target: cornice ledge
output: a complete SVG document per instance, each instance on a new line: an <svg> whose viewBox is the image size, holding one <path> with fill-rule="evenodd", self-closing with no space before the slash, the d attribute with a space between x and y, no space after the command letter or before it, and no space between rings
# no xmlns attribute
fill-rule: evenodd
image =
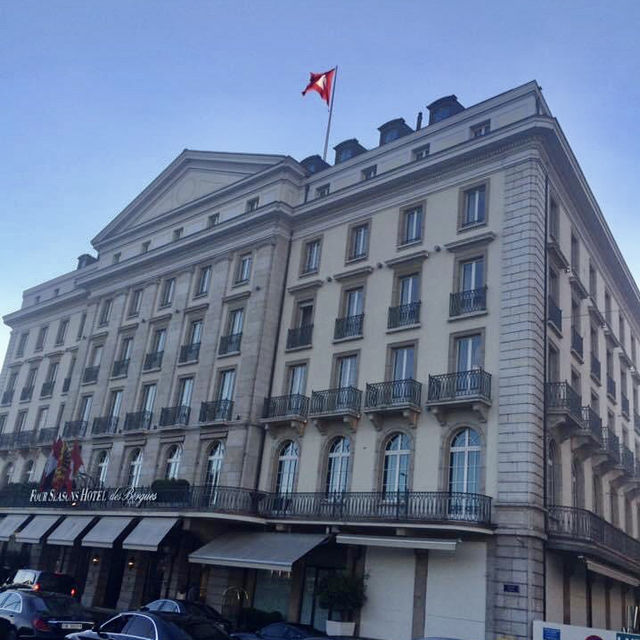
<svg viewBox="0 0 640 640"><path fill-rule="evenodd" d="M290 287L286 290L291 294L293 294L298 292L321 287L323 284L323 280L319 279L315 279L310 281L301 283Z"/></svg>
<svg viewBox="0 0 640 640"><path fill-rule="evenodd" d="M494 231L487 231L486 232L476 235L464 238L447 243L443 246L450 252L454 252L468 248L468 247L487 244L496 239L497 235Z"/></svg>
<svg viewBox="0 0 640 640"><path fill-rule="evenodd" d="M248 290L250 291L245 291L228 295L222 298L222 301L225 303L233 302L246 299L250 297L252 291Z"/></svg>
<svg viewBox="0 0 640 640"><path fill-rule="evenodd" d="M367 276L373 272L373 267L369 266L358 267L358 268L345 271L339 273L334 275L333 279L339 282L350 278Z"/></svg>
<svg viewBox="0 0 640 640"><path fill-rule="evenodd" d="M184 313L196 313L202 311L206 311L209 307L210 306L209 302L205 302L199 304L188 306L183 309Z"/></svg>
<svg viewBox="0 0 640 640"><path fill-rule="evenodd" d="M173 315L170 311L161 315L153 316L149 318L149 322L152 323L156 323L164 321L170 321Z"/></svg>
<svg viewBox="0 0 640 640"><path fill-rule="evenodd" d="M385 261L386 266L391 267L407 263L423 261L428 259L429 255L428 251L424 250L420 250L412 253L396 257Z"/></svg>

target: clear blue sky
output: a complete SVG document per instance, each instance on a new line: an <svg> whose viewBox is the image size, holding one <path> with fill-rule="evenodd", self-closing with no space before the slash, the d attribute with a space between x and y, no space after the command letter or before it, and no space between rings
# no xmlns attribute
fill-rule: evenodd
<svg viewBox="0 0 640 640"><path fill-rule="evenodd" d="M339 65L332 143L355 136L366 146L376 146L378 125L399 116L414 124L417 111L438 97L454 92L466 106L536 78L554 114L559 119L634 274L640 276L640 228L638 214L640 3L634 0L603 1L416 1L346 0L302 1L113 0L109 2L17 0L0 3L1 192L0 315L19 308L22 289L74 268L76 256L91 249L89 240L184 148L289 154L298 159L321 150L327 113L317 96L300 97L309 73ZM0 327L0 354L4 354L9 333L5 326Z"/></svg>

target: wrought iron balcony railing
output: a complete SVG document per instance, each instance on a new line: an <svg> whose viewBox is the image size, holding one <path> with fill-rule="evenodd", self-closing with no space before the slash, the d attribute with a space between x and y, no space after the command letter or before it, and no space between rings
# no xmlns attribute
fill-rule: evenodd
<svg viewBox="0 0 640 640"><path fill-rule="evenodd" d="M123 376L127 376L130 359L127 359L123 359L114 361L112 372L112 376L114 377Z"/></svg>
<svg viewBox="0 0 640 640"><path fill-rule="evenodd" d="M191 343L182 345L180 349L179 362L182 363L196 361L198 360L200 348L200 342L196 343Z"/></svg>
<svg viewBox="0 0 640 640"><path fill-rule="evenodd" d="M452 317L474 312L485 311L487 307L486 300L487 287L485 286L479 288L452 293L450 295L449 315Z"/></svg>
<svg viewBox="0 0 640 640"><path fill-rule="evenodd" d="M0 449L4 450L8 450L13 447L14 433L7 433L5 434L0 434Z"/></svg>
<svg viewBox="0 0 640 640"><path fill-rule="evenodd" d="M316 391L312 392L310 414L312 416L316 416L352 413L359 414L360 412L362 397L362 393L359 389L350 386L320 391Z"/></svg>
<svg viewBox="0 0 640 640"><path fill-rule="evenodd" d="M584 430L591 434L591 435L598 443L602 444L602 420L598 414L589 406L582 407L582 422Z"/></svg>
<svg viewBox="0 0 640 640"><path fill-rule="evenodd" d="M99 369L99 365L97 366L85 367L83 375L83 383L94 383L97 381Z"/></svg>
<svg viewBox="0 0 640 640"><path fill-rule="evenodd" d="M623 469L628 475L634 475L635 469L635 461L633 452L625 445L621 444L620 447L620 465Z"/></svg>
<svg viewBox="0 0 640 640"><path fill-rule="evenodd" d="M608 427L603 427L602 436L602 446L605 451L616 464L620 464L620 446L619 439L613 431Z"/></svg>
<svg viewBox="0 0 640 640"><path fill-rule="evenodd" d="M565 411L571 415L576 421L580 422L582 418L582 401L581 397L568 382L547 382L545 385L545 393L547 410L556 410Z"/></svg>
<svg viewBox="0 0 640 640"><path fill-rule="evenodd" d="M157 352L146 353L143 366L143 370L147 370L159 368L161 367L164 351L157 351Z"/></svg>
<svg viewBox="0 0 640 640"><path fill-rule="evenodd" d="M58 431L58 427L51 427L45 428L39 430L37 434L37 445L51 445L56 438Z"/></svg>
<svg viewBox="0 0 640 640"><path fill-rule="evenodd" d="M68 392L70 387L71 379L71 377L68 377L63 380L62 391L64 393Z"/></svg>
<svg viewBox="0 0 640 640"><path fill-rule="evenodd" d="M200 422L227 422L232 419L234 402L231 400L223 399L213 401L203 402L201 404L199 419Z"/></svg>
<svg viewBox="0 0 640 640"><path fill-rule="evenodd" d="M596 380L600 381L601 377L601 364L598 358L591 352L591 365L590 370L591 374Z"/></svg>
<svg viewBox="0 0 640 640"><path fill-rule="evenodd" d="M334 339L342 339L352 337L358 337L363 335L363 326L364 314L360 314L335 319L334 335Z"/></svg>
<svg viewBox="0 0 640 640"><path fill-rule="evenodd" d="M26 401L31 400L33 393L34 387L32 386L26 386L21 389L20 397L20 401Z"/></svg>
<svg viewBox="0 0 640 640"><path fill-rule="evenodd" d="M15 434L13 440L13 446L20 449L31 447L35 440L36 433L32 430L28 430L26 431L22 431Z"/></svg>
<svg viewBox="0 0 640 640"><path fill-rule="evenodd" d="M161 409L159 424L159 426L188 425L190 414L190 406L178 405L180 406L169 407L165 407Z"/></svg>
<svg viewBox="0 0 640 640"><path fill-rule="evenodd" d="M286 348L291 349L312 345L313 324L310 324L288 330Z"/></svg>
<svg viewBox="0 0 640 640"><path fill-rule="evenodd" d="M614 399L616 396L616 384L614 379L609 375L607 375L607 380L606 378L607 386L607 394L613 397Z"/></svg>
<svg viewBox="0 0 640 640"><path fill-rule="evenodd" d="M411 406L420 409L421 401L422 384L414 379L407 379L377 383L371 384L367 383L365 395L365 410L375 410L401 408Z"/></svg>
<svg viewBox="0 0 640 640"><path fill-rule="evenodd" d="M264 403L263 416L265 419L276 418L283 418L289 416L296 416L307 417L309 410L309 397L299 394L288 395L268 398L266 398Z"/></svg>
<svg viewBox="0 0 640 640"><path fill-rule="evenodd" d="M152 423L153 415L152 411L139 411L137 412L130 412L126 414L123 429L126 432L131 431L146 430L150 429Z"/></svg>
<svg viewBox="0 0 640 640"><path fill-rule="evenodd" d="M65 423L63 431L63 437L84 437L87 427L87 421L83 420L66 421Z"/></svg>
<svg viewBox="0 0 640 640"><path fill-rule="evenodd" d="M420 321L420 313L421 301L417 301L410 303L388 308L388 329L391 329L418 324Z"/></svg>
<svg viewBox="0 0 640 640"><path fill-rule="evenodd" d="M583 356L583 338L578 332L575 327L571 327L571 349L582 358Z"/></svg>
<svg viewBox="0 0 640 640"><path fill-rule="evenodd" d="M94 418L92 425L91 433L95 435L100 435L113 434L117 432L118 416L104 416Z"/></svg>
<svg viewBox="0 0 640 640"><path fill-rule="evenodd" d="M0 404L5 405L11 404L14 395L15 389L8 389L3 392Z"/></svg>
<svg viewBox="0 0 640 640"><path fill-rule="evenodd" d="M548 296L548 321L552 322L555 326L561 333L562 330L562 310L551 296Z"/></svg>
<svg viewBox="0 0 640 640"><path fill-rule="evenodd" d="M445 402L474 398L480 398L491 402L491 374L481 369L451 373L433 376L429 375L428 390L428 403Z"/></svg>
<svg viewBox="0 0 640 640"><path fill-rule="evenodd" d="M40 397L42 398L47 397L52 395L55 384L55 381L47 381L42 384L41 388Z"/></svg>
<svg viewBox="0 0 640 640"><path fill-rule="evenodd" d="M221 337L218 351L219 355L223 355L240 351L241 342L242 336L242 332L239 333L231 334Z"/></svg>
<svg viewBox="0 0 640 640"><path fill-rule="evenodd" d="M629 418L630 413L629 415L630 408L629 403L629 399L622 391L620 395L621 403L621 409L622 413L625 417Z"/></svg>

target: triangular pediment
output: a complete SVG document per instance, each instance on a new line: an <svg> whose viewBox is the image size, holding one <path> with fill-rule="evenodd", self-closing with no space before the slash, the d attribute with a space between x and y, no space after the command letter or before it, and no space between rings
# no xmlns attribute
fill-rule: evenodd
<svg viewBox="0 0 640 640"><path fill-rule="evenodd" d="M193 151L185 150L92 240L96 248L113 238L164 216L168 213L258 173L282 161L283 156L254 154L241 154Z"/></svg>

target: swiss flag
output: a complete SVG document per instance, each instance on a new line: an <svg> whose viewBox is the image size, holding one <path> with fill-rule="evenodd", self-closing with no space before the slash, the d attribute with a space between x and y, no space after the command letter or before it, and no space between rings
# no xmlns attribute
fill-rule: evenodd
<svg viewBox="0 0 640 640"><path fill-rule="evenodd" d="M308 84L302 92L303 97L308 91L316 91L325 102L329 105L330 103L334 78L336 70L335 68L322 73L310 73L310 79Z"/></svg>

